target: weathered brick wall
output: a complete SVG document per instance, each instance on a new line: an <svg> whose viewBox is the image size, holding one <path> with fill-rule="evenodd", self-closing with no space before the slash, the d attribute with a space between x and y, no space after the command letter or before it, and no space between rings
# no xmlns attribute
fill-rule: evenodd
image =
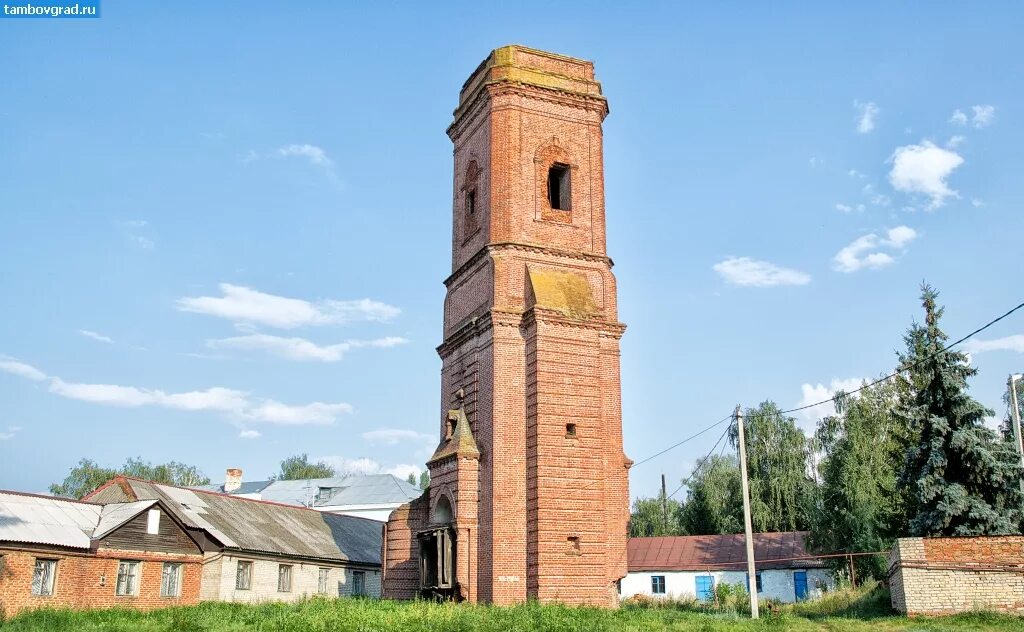
<svg viewBox="0 0 1024 632"><path fill-rule="evenodd" d="M7 618L22 610L46 607L94 608L118 606L147 610L175 605L188 605L199 602L202 569L201 558L196 555L182 555L147 552L126 552L101 549L94 554L59 552L39 550L0 549L0 609ZM36 558L57 560L53 596L32 596L31 587ZM118 565L120 559L141 561L137 596L115 596ZM160 597L163 562L182 562L181 597Z"/></svg>
<svg viewBox="0 0 1024 632"><path fill-rule="evenodd" d="M889 577L893 609L910 614L938 614L976 610L995 610L1024 612L1024 536L992 536L988 537L922 538L900 538L889 556Z"/></svg>
<svg viewBox="0 0 1024 632"><path fill-rule="evenodd" d="M429 496L425 493L418 498L402 505L393 511L387 523L382 552L383 573L382 592L383 596L394 599L414 599L419 594L420 584L419 561L419 547L415 533L426 528L429 500Z"/></svg>
<svg viewBox="0 0 1024 632"><path fill-rule="evenodd" d="M458 391L480 452L479 462L458 461L455 472L432 470L432 495L443 486L457 499L457 579L470 599L506 604L529 599L608 605L617 603L614 586L626 570L626 525L628 518L628 459L623 455L619 371L619 340L625 328L618 322L615 281L606 252L601 123L608 111L590 62L517 47L498 48L465 83L449 134L456 149L453 193L452 270L445 302L440 429L443 438L447 410L455 407ZM407 572L414 530L395 522L426 519L399 509L390 520L385 596L409 597ZM538 299L534 282L538 274L569 283L585 310L561 309ZM554 163L570 167L571 209L553 209L546 194L548 170ZM476 191L473 218L466 205L467 190ZM566 436L569 423L576 425L576 437ZM475 517L466 502L476 502Z"/></svg>

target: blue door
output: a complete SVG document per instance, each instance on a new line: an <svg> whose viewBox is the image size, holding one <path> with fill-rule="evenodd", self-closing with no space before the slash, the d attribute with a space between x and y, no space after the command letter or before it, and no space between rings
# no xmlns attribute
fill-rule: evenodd
<svg viewBox="0 0 1024 632"><path fill-rule="evenodd" d="M714 578L711 576L696 576L696 596L698 600L705 601L712 601L714 594Z"/></svg>
<svg viewBox="0 0 1024 632"><path fill-rule="evenodd" d="M806 598L807 594L807 578L806 571L794 571L794 588L796 600L802 600Z"/></svg>

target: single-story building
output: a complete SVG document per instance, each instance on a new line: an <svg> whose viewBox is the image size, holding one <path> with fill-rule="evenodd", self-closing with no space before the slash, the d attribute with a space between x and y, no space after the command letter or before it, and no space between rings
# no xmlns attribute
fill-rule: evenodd
<svg viewBox="0 0 1024 632"><path fill-rule="evenodd" d="M624 599L639 595L648 597L713 599L715 588L720 584L748 585L745 540L743 534L729 535L676 536L630 538L627 545L628 573L620 582L620 597ZM787 602L813 598L835 587L835 577L821 559L813 558L806 550L806 532L754 533L754 551L756 566L756 585L759 598Z"/></svg>
<svg viewBox="0 0 1024 632"><path fill-rule="evenodd" d="M364 518L321 512L303 507L157 483L118 475L84 499L99 504L160 500L198 541L204 556L200 599L207 600L256 602L261 601L292 601L316 594L336 596L380 596L382 523Z"/></svg>
<svg viewBox="0 0 1024 632"><path fill-rule="evenodd" d="M148 609L174 605L194 604L199 601L203 559L201 546L164 502L158 499L133 500L102 505L39 495L0 491L0 618L12 617L23 610L46 607L88 608L120 606Z"/></svg>
<svg viewBox="0 0 1024 632"><path fill-rule="evenodd" d="M242 469L232 468L226 471L225 482L220 485L209 485L195 488L201 490L218 492L235 496L301 506L320 511L367 518L385 522L393 510L422 495L421 489L391 474L373 474L311 479L244 481Z"/></svg>

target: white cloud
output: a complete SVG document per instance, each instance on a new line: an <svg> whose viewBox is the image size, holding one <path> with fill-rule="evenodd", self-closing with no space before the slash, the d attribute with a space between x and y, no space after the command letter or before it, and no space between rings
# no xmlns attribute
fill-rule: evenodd
<svg viewBox="0 0 1024 632"><path fill-rule="evenodd" d="M5 432L0 432L0 441L4 441L12 439L22 428L18 426L9 426Z"/></svg>
<svg viewBox="0 0 1024 632"><path fill-rule="evenodd" d="M47 375L32 366L17 360L8 356L0 355L0 370L9 373L35 381L43 381L47 379Z"/></svg>
<svg viewBox="0 0 1024 632"><path fill-rule="evenodd" d="M409 474L414 474L417 478L423 470L420 466L409 464L398 464L390 467L386 467L374 459L364 457L354 459L342 456L324 456L315 458L315 461L322 461L335 468L340 475L358 475L391 474L403 480L407 478Z"/></svg>
<svg viewBox="0 0 1024 632"><path fill-rule="evenodd" d="M980 207L984 206L984 202L982 199L978 198L972 198L971 201L972 206L976 208L980 208Z"/></svg>
<svg viewBox="0 0 1024 632"><path fill-rule="evenodd" d="M834 208L844 213L861 212L865 211L865 206L862 204L857 204L856 206L846 205L848 204L837 203Z"/></svg>
<svg viewBox="0 0 1024 632"><path fill-rule="evenodd" d="M371 340L351 340L331 345L322 346L303 338L297 337L289 338L263 334L248 335L207 341L207 347L215 349L228 349L265 351L291 360L333 362L341 360L345 353L353 349L366 347L383 348L393 347L408 342L406 339L398 337L388 337Z"/></svg>
<svg viewBox="0 0 1024 632"><path fill-rule="evenodd" d="M239 437L245 439L254 439L258 438L262 435L259 431L248 429L244 429L239 432Z"/></svg>
<svg viewBox="0 0 1024 632"><path fill-rule="evenodd" d="M277 149L279 155L285 157L291 157L295 156L307 158L309 163L313 165L329 168L333 166L333 162L322 148L309 144L291 144Z"/></svg>
<svg viewBox="0 0 1024 632"><path fill-rule="evenodd" d="M960 146L966 141L966 137L961 135L954 135L947 141L946 146L947 148L954 149Z"/></svg>
<svg viewBox="0 0 1024 632"><path fill-rule="evenodd" d="M850 244L839 251L833 259L834 267L838 271L848 273L854 272L864 269L878 269L894 263L895 259L888 252L882 252L882 249L901 250L918 236L912 228L905 226L898 226L888 230L885 237L880 237L874 233L859 237Z"/></svg>
<svg viewBox="0 0 1024 632"><path fill-rule="evenodd" d="M1020 334L1015 334L1001 338L988 340L974 339L968 340L963 343L962 348L965 352L972 353L979 353L993 351L1011 351L1019 353L1024 353L1024 335Z"/></svg>
<svg viewBox="0 0 1024 632"><path fill-rule="evenodd" d="M805 273L792 269L781 267L769 262L756 260L746 257L730 257L714 265L713 270L729 283L742 286L763 287L769 287L783 285L804 285L810 282L811 277Z"/></svg>
<svg viewBox="0 0 1024 632"><path fill-rule="evenodd" d="M114 341L109 337L90 330L79 329L78 332L81 335L94 340L105 343L110 344Z"/></svg>
<svg viewBox="0 0 1024 632"><path fill-rule="evenodd" d="M804 383L801 387L802 396L796 407L805 406L831 398L839 391L849 392L860 387L864 382L863 378L847 378L843 379L832 379L829 385ZM798 414L803 426L809 431L813 431L816 421L821 418L836 414L835 407L833 401L828 402L799 411Z"/></svg>
<svg viewBox="0 0 1024 632"><path fill-rule="evenodd" d="M386 428L364 432L360 435L363 439L373 444L395 445L403 441L412 441L419 442L432 440L431 436L416 431L404 429L390 429Z"/></svg>
<svg viewBox="0 0 1024 632"><path fill-rule="evenodd" d="M891 158L893 165L889 175L889 181L896 190L913 194L923 194L930 198L929 208L934 209L943 205L947 197L957 197L958 193L950 188L946 181L953 171L965 161L962 157L949 149L941 148L927 140L918 145L909 145L897 148Z"/></svg>
<svg viewBox="0 0 1024 632"><path fill-rule="evenodd" d="M966 125L968 121L968 117L965 113L958 109L956 109L950 117L949 122L958 125Z"/></svg>
<svg viewBox="0 0 1024 632"><path fill-rule="evenodd" d="M848 175L851 177L860 178L858 179L863 179L867 176L855 169L852 169L848 171Z"/></svg>
<svg viewBox="0 0 1024 632"><path fill-rule="evenodd" d="M875 127L875 121L880 111L877 105L873 102L862 103L858 101L854 101L854 107L858 110L857 125L857 133L864 134L871 132Z"/></svg>
<svg viewBox="0 0 1024 632"><path fill-rule="evenodd" d="M353 413L351 405L344 403L333 404L318 402L302 405L288 405L272 400L263 400L251 405L240 413L243 417L264 422L281 425L332 425L340 415Z"/></svg>
<svg viewBox="0 0 1024 632"><path fill-rule="evenodd" d="M972 122L975 128L981 129L988 126L994 121L996 107L991 105L975 105L971 107L973 112Z"/></svg>
<svg viewBox="0 0 1024 632"><path fill-rule="evenodd" d="M61 397L102 405L127 408L152 406L175 410L198 412L204 411L221 413L232 419L244 419L282 425L333 424L340 415L352 413L352 407L346 403L331 403L315 402L299 405L289 405L270 399L253 397L248 392L216 386L203 390L171 393L161 390L111 384L83 383L67 382L57 376L50 376L27 364L0 355L0 370L36 381L49 380L49 391Z"/></svg>
<svg viewBox="0 0 1024 632"><path fill-rule="evenodd" d="M153 241L145 237L138 235L132 234L128 236L135 244L141 248L146 250L150 250L154 248L155 244Z"/></svg>
<svg viewBox="0 0 1024 632"><path fill-rule="evenodd" d="M264 293L247 287L221 283L219 287L223 297L184 297L177 300L176 307L182 311L205 314L238 322L289 329L301 326L339 324L358 321L369 321L384 322L392 319L400 313L400 309L371 299L363 299L346 301L334 300L322 300L314 302Z"/></svg>

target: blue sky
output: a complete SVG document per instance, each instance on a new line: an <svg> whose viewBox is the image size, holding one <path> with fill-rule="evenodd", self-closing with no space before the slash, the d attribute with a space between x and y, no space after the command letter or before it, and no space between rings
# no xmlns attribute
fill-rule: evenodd
<svg viewBox="0 0 1024 632"><path fill-rule="evenodd" d="M628 455L639 460L725 416L737 403L797 405L842 385L891 370L906 326L919 315L918 284L925 278L942 291L946 329L955 339L1019 302L1024 226L1024 92L1020 5L992 3L983 12L959 3L863 3L849 9L797 3L771 8L738 3L626 6L615 3L417 4L217 2L136 3L107 0L98 20L0 20L0 104L0 487L35 492L60 479L81 456L114 465L131 456L196 464L216 481L227 467L242 467L249 479L270 475L285 456L305 452L358 471L408 472L422 464L436 441L443 280L450 270L451 145L445 134L461 83L492 48L514 42L594 60L612 111L605 124L608 243L619 281L625 438ZM1024 319L1018 314L983 334L973 348L974 395L1001 415L1007 374L1024 370ZM715 431L633 471L632 494L654 494L661 472L677 482L718 438Z"/></svg>

